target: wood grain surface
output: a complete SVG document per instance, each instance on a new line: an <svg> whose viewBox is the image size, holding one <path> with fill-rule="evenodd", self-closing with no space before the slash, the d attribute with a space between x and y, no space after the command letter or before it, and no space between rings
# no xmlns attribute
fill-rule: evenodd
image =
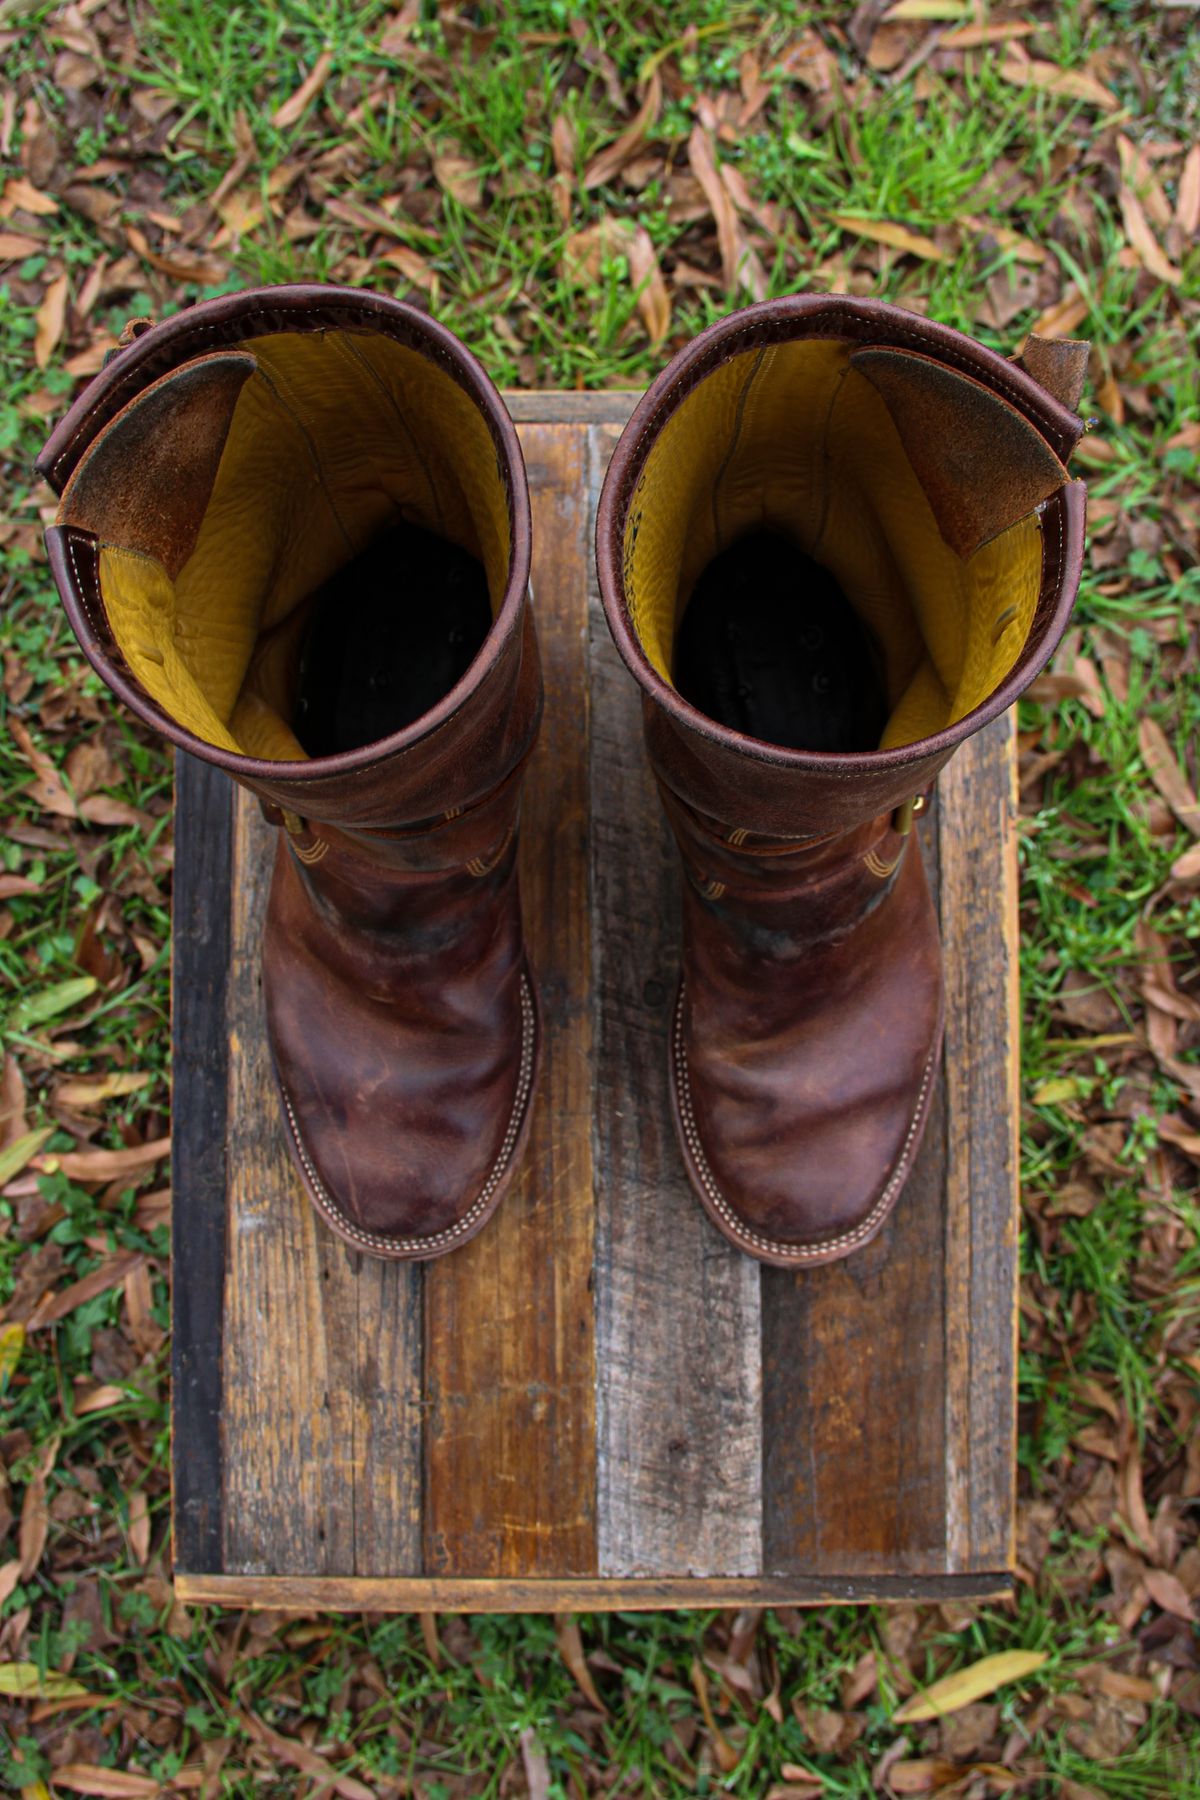
<svg viewBox="0 0 1200 1800"><path fill-rule="evenodd" d="M524 791L520 866L526 924L545 1016L544 1054L528 1153L519 1181L479 1239L430 1266L388 1265L353 1253L322 1228L289 1168L263 1034L258 945L275 841L255 802L212 770L179 758L175 962L174 1525L180 1596L235 1604L388 1610L582 1610L955 1597L1001 1591L1011 1570L1015 1429L1017 1012L1012 728L1006 719L969 742L941 776L935 811L919 828L943 923L948 1013L945 1065L918 1165L880 1239L842 1264L798 1273L764 1269L725 1243L690 1194L673 1139L666 1090L666 1029L678 968L678 877L673 849L642 750L639 694L614 653L595 590L592 544L599 481L635 395L511 397L530 471L535 529L534 598L547 685L545 723Z"/></svg>

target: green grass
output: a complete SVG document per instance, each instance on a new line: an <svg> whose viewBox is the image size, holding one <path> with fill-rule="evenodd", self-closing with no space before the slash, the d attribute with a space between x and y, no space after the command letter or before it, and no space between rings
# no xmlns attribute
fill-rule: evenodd
<svg viewBox="0 0 1200 1800"><path fill-rule="evenodd" d="M251 145L238 192L263 202L263 219L219 253L229 268L221 283L167 289L168 304L263 281L345 278L406 294L399 270L366 258L372 234L326 211L329 196L395 210L395 243L424 257L437 282L436 310L505 385L636 385L658 371L619 255L585 288L565 277L550 132L560 111L573 123L580 167L622 128L599 68L580 65L570 26L582 19L628 93L652 60L671 73L654 145L682 163L695 95L736 93L741 53L753 42L765 71L797 32L818 21L859 104L838 103L814 126L811 94L783 79L749 131L720 150L783 223L765 259L773 293L819 285L858 248L830 214L897 220L946 244L945 262L868 255L854 265L862 285L1010 350L1038 313L1034 300L1000 332L979 324L977 303L1008 257L956 224L968 213L1034 238L1087 300L1086 334L1142 405L1097 431L1108 459L1086 466L1094 501L1161 524L1181 494L1196 499L1200 457L1165 445L1200 414L1200 254L1191 246L1179 297L1119 261L1123 240L1094 110L1006 83L995 53L899 82L862 70L835 6L627 5L538 0L478 12L496 36L473 58L428 6L411 42L437 66L378 48L388 6L169 0L133 11L137 58L106 60L107 93L81 117L51 77L64 25L45 4L7 14L6 79L57 118L80 166L131 159L130 118L153 137L154 206L184 217ZM873 1767L899 1734L884 1612L840 1608L765 1620L761 1642L777 1674L781 1714L719 1697L718 1720L741 1760L729 1775L714 1767L689 1671L713 1638L710 1615L624 1615L583 1621L611 1718L589 1716L556 1649L551 1621L496 1618L443 1626L444 1661L435 1668L415 1619L254 1622L212 1609L183 1616L159 1575L166 1520L167 1374L161 1348L120 1383L126 1399L103 1413L75 1412L122 1317L119 1290L102 1294L27 1342L0 1398L13 1505L53 1444L51 1552L0 1607L0 1627L30 1609L21 1655L48 1670L62 1668L120 1708L73 1715L79 1728L107 1727L79 1756L170 1779L226 1737L233 1742L215 1792L229 1798L304 1792L299 1773L253 1771L242 1713L292 1737L304 1722L333 1766L370 1784L417 1782L429 1799L513 1792L528 1728L548 1755L555 1796L578 1793L598 1769L622 1793L763 1795L786 1762L821 1772L827 1796L873 1795ZM1200 601L1196 561L1168 542L1087 574L1076 617L1082 656L1127 658L1128 695L1096 718L1077 699L1021 707L1031 754L1063 752L1032 797L1022 829L1024 1064L1027 1104L1024 1123L1026 1338L1021 1374L1021 1481L1034 1496L1059 1492L1080 1428L1107 1424L1081 1383L1094 1382L1124 1408L1155 1470L1179 1451L1180 1416L1162 1403L1164 1370L1188 1379L1200 1304L1197 1196L1160 1189L1157 1120L1182 1108L1177 1083L1141 1053L1143 926L1150 922L1184 982L1200 940L1200 890L1168 887L1171 864L1191 840L1161 818L1138 742L1139 721L1156 718L1185 768L1200 725L1193 651ZM86 674L36 548L45 492L30 476L33 454L74 386L58 354L44 373L31 360L40 277L59 258L76 294L98 255L126 256L120 224L144 222L146 195L120 166L100 184L122 208L105 234L68 207L46 220L44 242L0 284L2 551L0 646L11 678L0 703L61 770L78 744L103 744L113 761L104 792L150 821L99 826L46 816L16 740L0 735L7 831L0 866L39 885L0 904L0 1024L31 1085L31 1124L55 1125L44 1103L54 1076L147 1071L147 1087L105 1104L100 1145L165 1128L168 762ZM1087 1536L1060 1517L1045 1565L1012 1603L922 1620L927 1676L1003 1648L1043 1648L1050 1659L1034 1679L1000 1694L1001 1735L1026 1729L1043 1773L1022 1790L1044 1800L1070 1780L1117 1800L1200 1792L1198 1721L1168 1697L1112 1756L1082 1754L1055 1699L1077 1692L1079 1668L1127 1643L1110 1612L1100 1557L1123 1538L1116 1521ZM1166 30L1163 8L1123 2L1043 8L1029 54L1080 70L1100 51L1132 138L1196 137L1199 57ZM62 1214L38 1240L66 1283L122 1248L165 1254L163 1228L139 1225L134 1194L93 1194L49 1172L39 1199ZM709 228L675 220L669 183L655 175L637 197L620 187L575 194L572 232L611 214L638 216L666 267L703 257ZM842 1756L816 1753L793 1706L838 1709L842 1678L872 1648L882 1670L857 1743ZM492 185L487 208L437 207L427 159L448 150L471 158ZM1109 1001L1130 1055L1063 1027L1063 990L1080 979ZM50 1773L33 1731L18 1718L0 1750L0 1791L16 1792ZM138 264L91 319L106 330L161 306L162 282ZM747 295L676 290L669 349ZM334 61L321 103L290 129L270 122L328 45ZM77 1582L94 1582L110 1638L89 1649L62 1608ZM14 1204L0 1201L0 1295L29 1263ZM131 1487L150 1494L154 1552L143 1569L127 1550ZM97 943L122 973L68 1005L81 960ZM1083 1179L1095 1185L1092 1211L1047 1223L1042 1204ZM911 1756L937 1753L937 1727L907 1727ZM1086 1149L1098 1132L1116 1165L1088 1173ZM180 1722L168 1749L156 1736L155 1699ZM350 1678L369 1663L381 1689L364 1701ZM1172 1221L1169 1279L1155 1238ZM156 1282L155 1320L168 1325L165 1286Z"/></svg>

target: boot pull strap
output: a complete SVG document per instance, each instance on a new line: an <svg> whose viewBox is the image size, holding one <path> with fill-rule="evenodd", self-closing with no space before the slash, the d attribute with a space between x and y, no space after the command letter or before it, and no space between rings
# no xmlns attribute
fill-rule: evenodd
<svg viewBox="0 0 1200 1800"><path fill-rule="evenodd" d="M1063 406L1073 412L1078 412L1089 361L1091 344L1084 340L1042 338L1031 334L1016 358L1018 365Z"/></svg>

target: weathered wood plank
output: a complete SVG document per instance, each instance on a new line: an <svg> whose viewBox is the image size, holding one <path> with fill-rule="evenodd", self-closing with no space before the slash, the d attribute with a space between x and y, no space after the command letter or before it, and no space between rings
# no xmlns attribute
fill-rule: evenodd
<svg viewBox="0 0 1200 1800"><path fill-rule="evenodd" d="M569 392L554 390L506 390L502 396L513 419L519 423L559 424L569 426L624 424L640 397L640 390L605 390Z"/></svg>
<svg viewBox="0 0 1200 1800"><path fill-rule="evenodd" d="M1018 1244L1019 1021L1014 720L1008 715L966 744L940 776L941 806L938 827L941 873L941 915L947 1000L946 1085L948 1140L946 1246L948 1307L946 1409L948 1453L947 1542L950 1569L1010 1567L1014 1558L1016 1313Z"/></svg>
<svg viewBox="0 0 1200 1800"><path fill-rule="evenodd" d="M534 1613L729 1608L790 1605L811 1607L829 1604L998 1598L1012 1592L1012 1575L1000 1571L973 1575L926 1575L918 1577L868 1575L682 1579L631 1578L491 1579L428 1578L377 1580L331 1577L255 1577L185 1574L176 1578L176 1596L187 1602L287 1610L390 1612Z"/></svg>
<svg viewBox="0 0 1200 1800"><path fill-rule="evenodd" d="M421 1308L419 1272L358 1256L324 1229L294 1176L283 1139L262 1018L260 938L276 838L252 797L242 793L236 807L232 875L232 934L227 1013L229 1056L229 1243L225 1298L225 1567L231 1571L336 1575L420 1569Z"/></svg>
<svg viewBox="0 0 1200 1800"><path fill-rule="evenodd" d="M799 1572L924 1573L941 1569L945 1552L945 1426L940 1407L945 1369L943 1259L946 1150L944 1092L939 1079L916 1165L889 1220L876 1240L842 1262L807 1271L763 1270L764 1570L773 1574ZM930 820L918 833L937 904L936 833Z"/></svg>
<svg viewBox="0 0 1200 1800"><path fill-rule="evenodd" d="M603 1379L597 1403L600 1570L605 1576L750 1574L761 1568L761 1408L759 1267L720 1238L691 1193L674 1141L667 1088L667 1038L679 967L679 895L677 858L644 752L639 691L617 658L592 578L589 650L593 704L591 773L597 1165L596 1274L597 1352ZM592 429L591 493L595 496L617 433L603 427Z"/></svg>
<svg viewBox="0 0 1200 1800"><path fill-rule="evenodd" d="M426 1280L428 1429L426 1441L426 1568L480 1576L592 1573L596 1566L595 1527L594 1340L590 1289L593 1217L587 860L587 682L583 643L587 545L582 430L534 424L520 434L531 478L534 530L533 584L546 691L544 722L523 795L520 869L525 926L544 1008L543 1056L529 1144L520 1176L484 1233L453 1255L428 1266Z"/></svg>
<svg viewBox="0 0 1200 1800"><path fill-rule="evenodd" d="M230 941L229 887L232 846L233 786L224 773L180 752L175 758L176 874L172 927L173 1116L172 1153L174 1308L172 1371L174 1560L178 1569L222 1568L221 1325L225 1262L226 1137L226 1057L225 1010Z"/></svg>

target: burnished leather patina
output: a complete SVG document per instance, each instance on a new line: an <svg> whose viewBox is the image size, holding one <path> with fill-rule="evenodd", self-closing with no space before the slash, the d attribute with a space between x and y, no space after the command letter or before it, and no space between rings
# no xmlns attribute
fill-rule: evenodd
<svg viewBox="0 0 1200 1800"><path fill-rule="evenodd" d="M49 441L38 466L63 497L58 522L47 534L51 566L80 644L103 680L148 724L253 790L280 831L262 952L267 1026L289 1144L310 1196L329 1226L356 1248L388 1258L430 1258L468 1241L499 1203L521 1156L537 1062L538 1005L522 937L515 865L521 775L538 730L543 690L528 592L531 520L523 463L512 422L480 366L444 328L400 302L354 290L309 286L271 289L209 301L137 335L76 402ZM370 606L357 607L359 586L371 583Z"/></svg>
<svg viewBox="0 0 1200 1800"><path fill-rule="evenodd" d="M914 833L937 773L960 743L1010 706L1049 659L1067 624L1081 569L1084 489L1064 468L1083 425L1060 399L1077 402L1082 347L1026 354L1046 383L957 333L879 302L805 296L754 306L711 327L674 359L635 410L610 466L598 515L598 566L605 611L620 653L642 689L647 749L685 865L682 978L671 1037L671 1088L680 1147L695 1191L719 1229L745 1252L782 1267L804 1268L850 1254L880 1230L914 1165L937 1073L942 1041L942 977L937 921ZM794 545L793 607L749 593L747 581L780 583L781 539ZM806 680L818 693L809 708L797 696Z"/></svg>

